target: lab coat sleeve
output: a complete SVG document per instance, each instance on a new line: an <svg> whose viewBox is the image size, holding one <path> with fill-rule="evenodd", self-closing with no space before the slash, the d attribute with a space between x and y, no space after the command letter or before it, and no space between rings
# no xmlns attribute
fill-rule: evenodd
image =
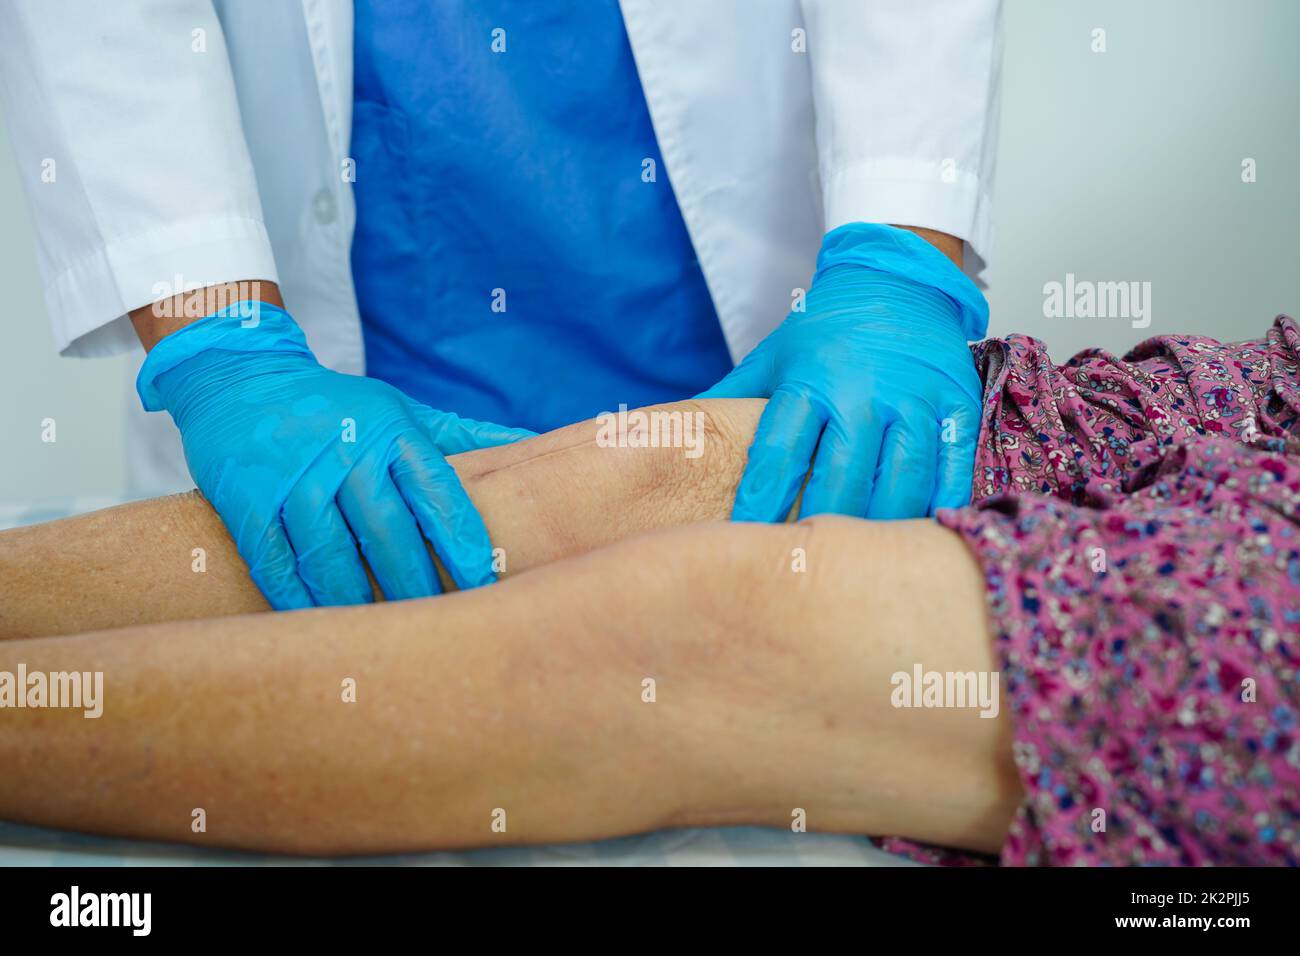
<svg viewBox="0 0 1300 956"><path fill-rule="evenodd" d="M80 0L5 0L0 5L0 101L36 231L38 263L58 349L68 355L106 355L137 346L126 312L188 288L241 279L277 280L252 164L243 134L224 37L210 0L139 0L128 5Z"/></svg>
<svg viewBox="0 0 1300 956"><path fill-rule="evenodd" d="M819 164L827 231L848 222L864 221L923 227L949 233L966 241L966 271L982 284L991 238L990 207L996 148L1001 50L1000 0L802 0L809 64L812 76Z"/></svg>

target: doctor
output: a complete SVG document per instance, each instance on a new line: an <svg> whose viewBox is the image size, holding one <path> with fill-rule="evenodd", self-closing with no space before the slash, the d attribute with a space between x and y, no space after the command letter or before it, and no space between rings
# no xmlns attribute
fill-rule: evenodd
<svg viewBox="0 0 1300 956"><path fill-rule="evenodd" d="M179 0L113 5L77 0L12 0L0 6L0 91L33 210L49 312L62 354L93 357L145 346L137 387L145 409L171 413L137 423L129 454L137 489L187 483L176 449L178 432L191 476L228 525L258 585L277 609L368 600L363 553L387 597L415 597L439 590L421 532L462 588L495 578L488 534L444 457L600 413L693 395L770 397L733 510L737 519L780 519L812 467L801 510L884 518L918 516L967 500L982 392L965 343L986 334L987 306L977 287L987 252L1000 49L998 0L599 0L593 3L444 0Z"/></svg>

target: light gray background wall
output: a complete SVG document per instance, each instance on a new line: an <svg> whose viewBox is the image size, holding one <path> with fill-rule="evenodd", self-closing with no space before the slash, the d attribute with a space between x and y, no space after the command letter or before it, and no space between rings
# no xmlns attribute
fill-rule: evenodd
<svg viewBox="0 0 1300 956"><path fill-rule="evenodd" d="M1278 311L1300 316L1300 87L1296 77L1295 42L1300 33L1300 2L1286 0L1007 0L1003 109L996 212L998 236L992 259L992 335L1020 331L1043 338L1060 359L1088 344L1121 350L1150 335L1185 330L1230 339L1259 335ZM138 356L83 362L56 357L41 298L31 225L9 144L0 131L0 406L0 502L38 502L78 495L120 494L124 484L122 417ZM1068 273L1093 281L1151 281L1152 325L1140 331L1123 319L1045 319L1043 285ZM40 441L41 419L57 420L58 442ZM1256 159L1257 182L1241 182L1241 161ZM1106 30L1106 53L1092 53L1092 30Z"/></svg>

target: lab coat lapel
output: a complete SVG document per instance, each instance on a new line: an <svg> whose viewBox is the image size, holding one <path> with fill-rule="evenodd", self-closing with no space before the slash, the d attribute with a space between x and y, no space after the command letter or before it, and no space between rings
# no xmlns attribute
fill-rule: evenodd
<svg viewBox="0 0 1300 956"><path fill-rule="evenodd" d="M791 35L803 22L798 0L708 0L621 0L621 9L666 170L709 287L733 359L738 361L788 313L793 289L807 286L821 237L821 190L818 178L811 85L806 58L791 51Z"/></svg>

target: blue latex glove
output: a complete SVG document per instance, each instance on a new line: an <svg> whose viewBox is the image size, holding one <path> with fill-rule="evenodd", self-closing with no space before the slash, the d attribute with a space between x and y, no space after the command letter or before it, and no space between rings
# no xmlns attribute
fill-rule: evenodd
<svg viewBox="0 0 1300 956"><path fill-rule="evenodd" d="M444 456L527 437L534 433L465 419L415 403L398 390L376 379L333 372L317 363L300 328L285 311L270 305L242 301L164 337L150 352L139 373L136 386L146 410L168 409L180 430L191 474L230 532L258 587L276 610L369 602L373 597L358 550L364 554L386 598L399 599L437 594L441 588L421 530L459 588L479 586L495 580L489 539L484 524Z"/></svg>
<svg viewBox="0 0 1300 956"><path fill-rule="evenodd" d="M912 232L888 226L856 223L837 228L825 236L803 312L793 312L704 398L764 397L770 399L759 423L733 509L734 520L781 521L788 515L811 463L811 474L801 502L800 516L831 512L880 520L931 515L936 507L957 507L969 501L983 388L966 341L986 335L988 302L970 280L937 249Z"/></svg>

